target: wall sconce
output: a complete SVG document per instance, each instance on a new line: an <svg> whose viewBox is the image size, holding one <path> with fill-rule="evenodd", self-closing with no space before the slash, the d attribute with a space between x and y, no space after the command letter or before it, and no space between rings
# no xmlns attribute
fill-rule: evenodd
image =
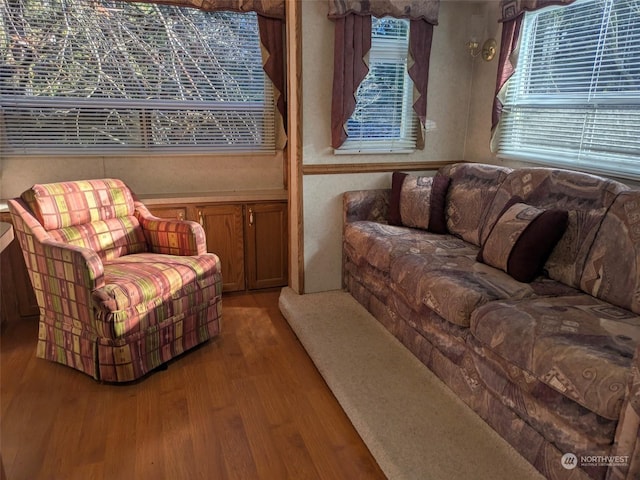
<svg viewBox="0 0 640 480"><path fill-rule="evenodd" d="M466 45L471 56L474 58L481 55L484 60L488 62L492 60L495 57L497 49L497 44L495 39L491 38L486 40L481 48L479 42L472 38Z"/></svg>
<svg viewBox="0 0 640 480"><path fill-rule="evenodd" d="M486 62L490 62L495 57L498 46L493 38L490 38L484 42L480 48L480 44L476 39L472 39L467 42L467 49L469 50L469 54L474 58L481 54L482 54L482 59Z"/></svg>

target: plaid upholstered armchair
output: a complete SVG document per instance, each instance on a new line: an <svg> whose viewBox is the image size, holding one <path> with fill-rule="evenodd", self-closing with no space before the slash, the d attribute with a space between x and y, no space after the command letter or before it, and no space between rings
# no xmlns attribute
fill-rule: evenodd
<svg viewBox="0 0 640 480"><path fill-rule="evenodd" d="M175 356L219 334L222 282L219 258L207 251L203 228L196 222L160 219L151 215L121 180L103 179L35 185L17 198L9 201L15 232L21 246L40 310L37 356L75 368L101 381L123 382L137 379Z"/></svg>

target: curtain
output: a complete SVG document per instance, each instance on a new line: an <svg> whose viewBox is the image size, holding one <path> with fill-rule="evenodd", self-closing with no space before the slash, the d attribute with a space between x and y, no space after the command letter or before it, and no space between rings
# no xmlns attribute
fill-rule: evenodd
<svg viewBox="0 0 640 480"><path fill-rule="evenodd" d="M502 33L495 94L492 113L492 132L496 132L501 115L503 106L501 100L501 94L505 85L508 80L514 73L517 61L516 56L520 31L525 12L530 11L534 11L552 5L569 5L576 0L501 0L501 11Z"/></svg>
<svg viewBox="0 0 640 480"><path fill-rule="evenodd" d="M331 124L331 146L336 149L343 144L347 137L344 126L355 109L357 88L368 73L368 67L364 58L371 47L371 16L361 16L353 14L349 14L335 20L334 67Z"/></svg>
<svg viewBox="0 0 640 480"><path fill-rule="evenodd" d="M284 20L285 14L285 0L118 0L121 1L131 1L149 3L153 3L196 8L206 11L225 11L248 12L256 12L258 15L273 18Z"/></svg>
<svg viewBox="0 0 640 480"><path fill-rule="evenodd" d="M388 16L410 19L409 52L412 64L409 68L409 74L414 84L416 95L413 107L424 127L426 120L428 74L433 28L437 23L439 0L329 0L329 10L328 17L335 22L334 47L334 68L331 125L331 146L336 149L343 144L347 137L345 125L355 109L355 96L358 87L369 71L365 58L371 47L371 16L380 17ZM423 148L423 142L419 141L418 147Z"/></svg>

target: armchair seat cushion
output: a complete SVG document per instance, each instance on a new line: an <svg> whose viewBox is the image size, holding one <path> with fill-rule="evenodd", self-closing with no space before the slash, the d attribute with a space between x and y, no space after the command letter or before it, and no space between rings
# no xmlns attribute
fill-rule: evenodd
<svg viewBox="0 0 640 480"><path fill-rule="evenodd" d="M114 339L120 338L143 331L168 319L189 313L194 307L205 308L221 294L221 266L218 258L214 253L195 256L177 256L149 253L142 253L121 257L104 263L105 285L93 292L94 301L98 307L97 323L96 328L101 336Z"/></svg>

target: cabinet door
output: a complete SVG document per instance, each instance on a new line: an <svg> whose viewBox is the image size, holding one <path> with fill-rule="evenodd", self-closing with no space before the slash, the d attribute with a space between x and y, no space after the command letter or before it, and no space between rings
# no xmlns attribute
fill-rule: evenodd
<svg viewBox="0 0 640 480"><path fill-rule="evenodd" d="M186 207L176 206L150 206L146 205L151 214L160 218L174 219L185 220L186 216Z"/></svg>
<svg viewBox="0 0 640 480"><path fill-rule="evenodd" d="M244 265L243 216L242 205L210 205L198 207L198 219L205 231L208 251L217 254L221 261L223 281L223 292L245 290Z"/></svg>
<svg viewBox="0 0 640 480"><path fill-rule="evenodd" d="M19 318L36 317L40 314L37 302L25 264L22 252L17 239L14 239L4 251L0 255L0 298L2 303L1 316L2 321Z"/></svg>
<svg viewBox="0 0 640 480"><path fill-rule="evenodd" d="M283 286L288 284L287 241L287 204L283 202L277 203L247 204L245 220L247 275L248 289L256 289Z"/></svg>

